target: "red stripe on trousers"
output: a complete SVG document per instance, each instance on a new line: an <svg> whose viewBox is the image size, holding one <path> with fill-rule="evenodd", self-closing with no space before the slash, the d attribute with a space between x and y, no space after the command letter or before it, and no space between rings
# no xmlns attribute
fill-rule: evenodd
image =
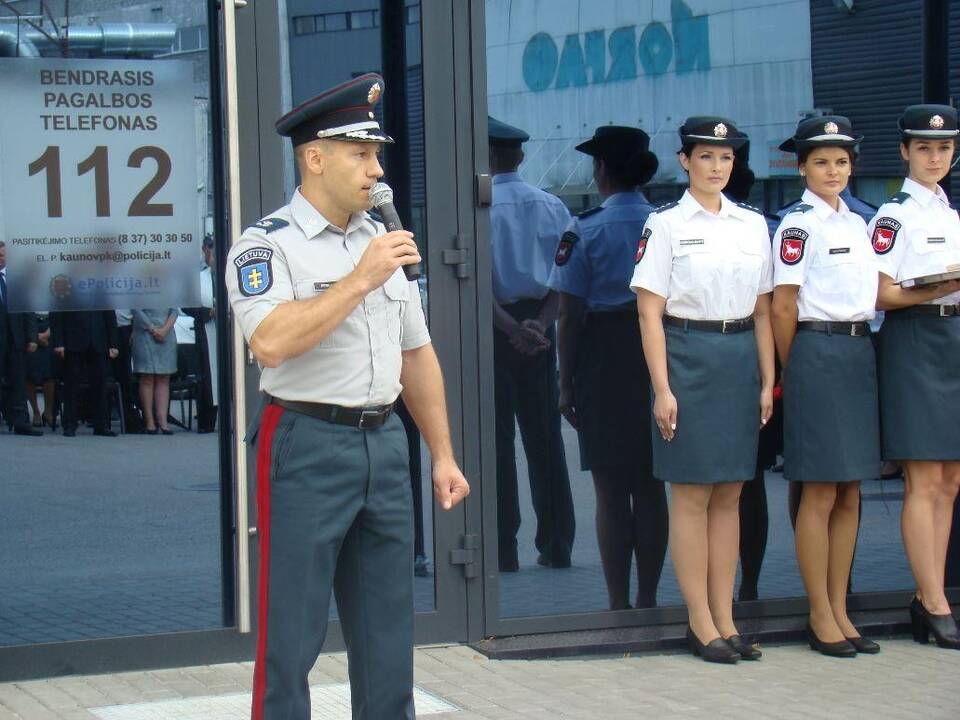
<svg viewBox="0 0 960 720"><path fill-rule="evenodd" d="M257 466L257 521L260 555L258 601L258 637L253 687L252 720L263 720L263 707L266 688L266 657L268 605L270 544L270 477L272 466L272 447L275 430L283 413L283 408L272 404L265 408L261 419L258 437Z"/></svg>

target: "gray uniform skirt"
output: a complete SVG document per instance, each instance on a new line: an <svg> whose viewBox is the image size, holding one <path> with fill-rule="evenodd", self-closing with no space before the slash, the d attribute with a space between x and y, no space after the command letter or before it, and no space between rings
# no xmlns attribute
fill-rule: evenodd
<svg viewBox="0 0 960 720"><path fill-rule="evenodd" d="M589 313L586 317L580 340L574 379L574 391L581 465L581 471L625 466L637 469L642 477L649 478L651 473L650 416L645 410L650 404L649 376L643 352L636 310Z"/></svg>
<svg viewBox="0 0 960 720"><path fill-rule="evenodd" d="M880 403L882 419L882 451L884 460L910 460L953 461L960 460L960 317L922 316L907 310L887 312L880 334L879 352L880 382Z"/></svg>
<svg viewBox="0 0 960 720"><path fill-rule="evenodd" d="M791 481L842 482L878 478L880 462L876 361L871 338L799 330L794 338L788 363L783 375L784 431L784 478Z"/></svg>
<svg viewBox="0 0 960 720"><path fill-rule="evenodd" d="M748 481L755 475L760 424L760 382L756 339L753 331L725 334L665 325L669 385L678 403L677 429L673 440L668 443L661 436L655 422L651 422L654 475L657 479L674 483L705 484Z"/></svg>

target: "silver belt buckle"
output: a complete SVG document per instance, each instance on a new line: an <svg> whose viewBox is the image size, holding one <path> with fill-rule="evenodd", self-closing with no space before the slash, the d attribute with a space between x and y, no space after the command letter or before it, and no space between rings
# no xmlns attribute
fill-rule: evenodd
<svg viewBox="0 0 960 720"><path fill-rule="evenodd" d="M954 304L950 305L939 305L939 313L940 317L946 317L958 315L957 309L959 305Z"/></svg>
<svg viewBox="0 0 960 720"><path fill-rule="evenodd" d="M727 328L729 327L735 327L738 320L723 320L722 325L721 334L727 334L732 331Z"/></svg>
<svg viewBox="0 0 960 720"><path fill-rule="evenodd" d="M358 425L358 429L365 429L369 427L366 422L368 418L375 418L379 417L382 413L378 411L372 410L362 410L360 415L360 419Z"/></svg>
<svg viewBox="0 0 960 720"><path fill-rule="evenodd" d="M856 322L851 322L850 328L850 332L849 333L851 337L856 337L857 335L858 326Z"/></svg>

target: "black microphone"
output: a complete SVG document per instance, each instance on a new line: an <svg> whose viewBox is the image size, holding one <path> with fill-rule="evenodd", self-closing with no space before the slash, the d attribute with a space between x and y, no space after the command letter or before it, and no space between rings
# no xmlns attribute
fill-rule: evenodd
<svg viewBox="0 0 960 720"><path fill-rule="evenodd" d="M402 230L403 228L396 209L393 203L393 191L386 183L378 182L370 189L370 198L374 206L382 217L387 232ZM422 274L422 268L420 263L402 265L407 280L417 280Z"/></svg>

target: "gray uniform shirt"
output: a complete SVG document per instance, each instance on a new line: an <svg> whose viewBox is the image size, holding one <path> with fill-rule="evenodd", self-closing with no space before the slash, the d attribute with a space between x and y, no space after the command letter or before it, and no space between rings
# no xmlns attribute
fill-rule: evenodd
<svg viewBox="0 0 960 720"><path fill-rule="evenodd" d="M260 390L285 400L317 402L353 407L385 405L394 401L400 393L401 352L426 345L430 340L416 282L407 282L401 267L383 285L370 293L324 340L300 356L286 360L277 367L261 369ZM244 231L242 236L229 252L225 279L231 306L248 343L262 320L282 303L316 297L354 270L372 238L385 233L384 225L374 222L366 213L352 214L345 231L330 224L297 190L290 203Z"/></svg>

